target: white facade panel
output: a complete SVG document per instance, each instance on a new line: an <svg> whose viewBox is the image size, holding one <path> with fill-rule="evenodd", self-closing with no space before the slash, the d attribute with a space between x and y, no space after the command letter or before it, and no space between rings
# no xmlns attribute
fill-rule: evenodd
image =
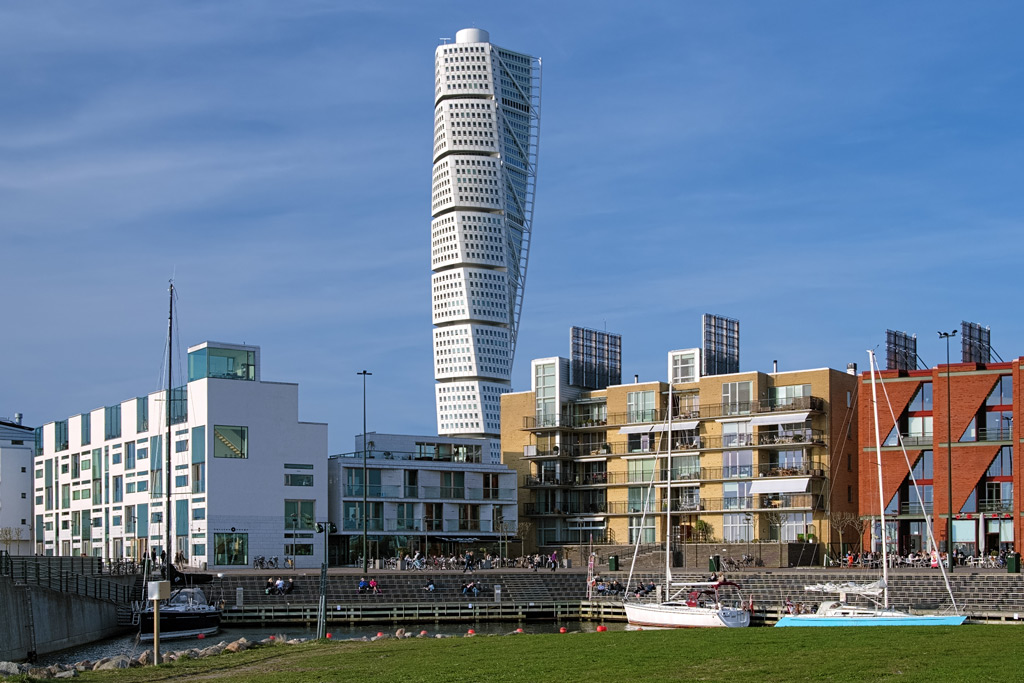
<svg viewBox="0 0 1024 683"><path fill-rule="evenodd" d="M435 55L435 106L431 212L432 321L435 326L434 347L438 434L495 438L500 434L499 395L508 391L521 307L531 227L539 118L539 60L498 48L487 42L488 32L478 29L460 30L458 42L437 47ZM493 450L500 458L500 446Z"/></svg>

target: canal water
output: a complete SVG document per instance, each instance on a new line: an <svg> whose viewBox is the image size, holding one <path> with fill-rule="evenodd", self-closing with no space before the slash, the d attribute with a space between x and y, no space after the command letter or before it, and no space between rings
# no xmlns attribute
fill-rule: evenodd
<svg viewBox="0 0 1024 683"><path fill-rule="evenodd" d="M415 635L424 630L432 637L438 634L449 636L462 636L471 628L479 635L505 635L521 627L525 633L557 633L563 626L569 631L594 632L600 622L570 620L557 622L502 622L399 624L328 624L328 631L335 640L377 636L378 632L393 635L400 628ZM161 642L161 652L165 653L205 647L222 641L231 642L243 637L251 641L258 641L273 635L277 637L311 639L315 637L315 627L297 624L272 627L253 627L235 626L221 629L219 633L201 640L196 638ZM121 655L134 656L145 650L152 650L152 643L139 643L135 634L113 638L40 656L38 660L39 667L54 664L72 664L85 660L95 662L103 658ZM626 630L626 623L611 623L606 624L609 631Z"/></svg>

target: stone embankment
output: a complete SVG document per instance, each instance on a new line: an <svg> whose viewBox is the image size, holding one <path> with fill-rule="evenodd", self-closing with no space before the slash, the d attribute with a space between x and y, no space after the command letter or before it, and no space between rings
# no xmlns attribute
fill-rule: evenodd
<svg viewBox="0 0 1024 683"><path fill-rule="evenodd" d="M40 679L51 679L73 678L86 671L98 671L151 666L153 662L153 650L146 650L133 657L122 655L102 659L94 663L87 660L68 665L54 665L42 667L24 663L0 662L0 677L4 678L22 675ZM194 648L178 652L164 653L161 657L161 664L168 664L181 660L205 658L223 654L240 652L256 647L294 645L307 642L307 639L287 639L282 636L270 636L257 642L241 638L230 643L225 641L203 648ZM420 631L417 635L400 628L391 636L380 631L376 636L346 639L353 642L370 642L384 639L425 638L430 637L427 631ZM475 632L471 629L462 637L473 637ZM453 637L436 633L433 638L442 638ZM523 629L517 629L507 635L521 634Z"/></svg>

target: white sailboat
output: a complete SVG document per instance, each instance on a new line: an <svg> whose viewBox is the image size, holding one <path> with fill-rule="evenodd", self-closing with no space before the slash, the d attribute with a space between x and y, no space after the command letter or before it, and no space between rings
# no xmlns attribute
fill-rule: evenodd
<svg viewBox="0 0 1024 683"><path fill-rule="evenodd" d="M888 585L888 560L885 515L885 505L881 465L881 445L878 415L874 352L868 350L871 381L879 497L879 509L882 533L882 576L880 580L866 584L844 583L840 584L828 583L806 586L804 591L835 595L839 599L823 601L814 613L785 615L776 623L776 627L882 626L961 625L966 617L957 613L946 615L917 615L897 610L889 606ZM847 601L848 595L860 595L874 602L874 606L851 605ZM956 612L955 599L952 606ZM930 520L927 524L930 531Z"/></svg>
<svg viewBox="0 0 1024 683"><path fill-rule="evenodd" d="M659 600L660 590L651 598L634 593L624 596L623 601L628 623L635 626L660 628L745 627L749 625L752 605L744 602L739 585L733 582L722 580L703 582L673 582L671 572L671 549L672 445L673 384L669 382L668 418L667 483L665 497L665 600ZM655 466L644 507L640 530L644 528L643 520L646 516L657 471ZM642 532L638 532L628 587L631 582Z"/></svg>

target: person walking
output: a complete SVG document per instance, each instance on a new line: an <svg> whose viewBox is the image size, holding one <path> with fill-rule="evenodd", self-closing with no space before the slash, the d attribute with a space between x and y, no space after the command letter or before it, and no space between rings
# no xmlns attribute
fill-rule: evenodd
<svg viewBox="0 0 1024 683"><path fill-rule="evenodd" d="M555 572L557 568L557 551L553 551L550 556L550 567L552 572Z"/></svg>

